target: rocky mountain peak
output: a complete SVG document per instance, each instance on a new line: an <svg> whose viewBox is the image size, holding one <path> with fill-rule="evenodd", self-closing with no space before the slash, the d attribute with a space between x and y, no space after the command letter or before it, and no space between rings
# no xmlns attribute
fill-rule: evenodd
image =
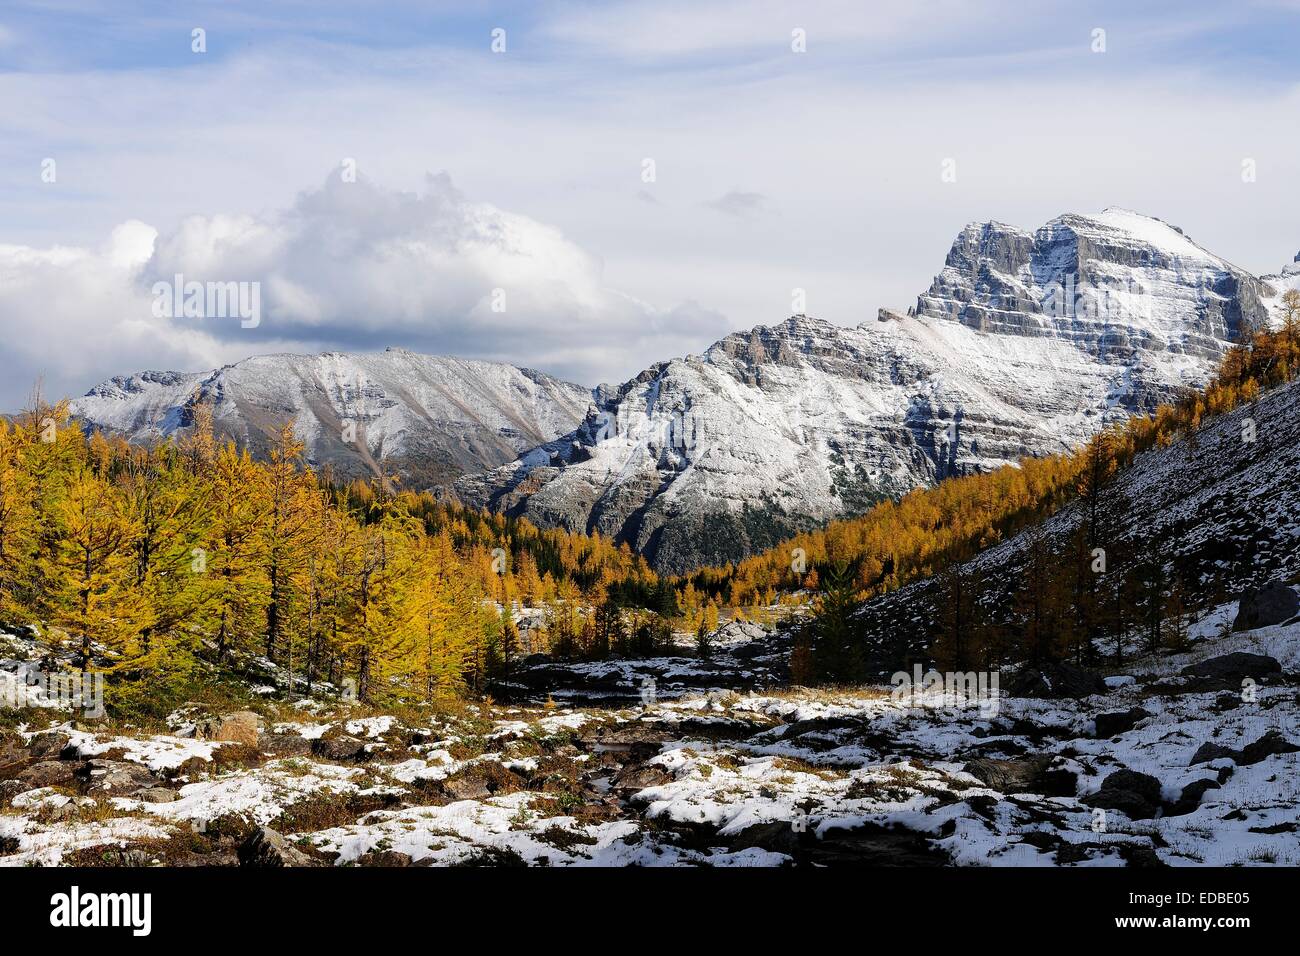
<svg viewBox="0 0 1300 956"><path fill-rule="evenodd" d="M616 390L601 390L583 427L489 474L462 478L456 489L467 502L625 541L666 572L735 560L826 519L859 512L919 485L1072 447L1112 420L1153 409L1184 386L1204 383L1244 321L1257 321L1271 306L1270 287L1195 244L1175 226L1114 207L1095 215L1064 214L1032 232L997 221L967 224L952 243L942 270L909 315L882 309L877 321L847 328L806 314L727 335L700 356L657 364Z"/></svg>

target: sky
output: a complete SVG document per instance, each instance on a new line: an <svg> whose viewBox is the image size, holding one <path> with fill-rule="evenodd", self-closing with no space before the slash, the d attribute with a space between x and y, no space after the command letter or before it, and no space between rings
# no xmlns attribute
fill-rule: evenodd
<svg viewBox="0 0 1300 956"><path fill-rule="evenodd" d="M1300 251L1300 2L1032 3L991 0L897 4L818 0L606 0L600 3L334 2L95 3L88 0L0 1L0 410L20 407L39 378L47 397L80 394L107 377L147 369L202 370L262 352L405 348L514 362L586 384L623 381L653 362L704 349L730 331L783 321L801 288L808 313L848 326L915 304L964 223L995 219L1032 230L1058 215L1121 206L1168 220L1211 251L1258 275L1277 271ZM181 281L256 283L260 318L158 315L158 284Z"/></svg>

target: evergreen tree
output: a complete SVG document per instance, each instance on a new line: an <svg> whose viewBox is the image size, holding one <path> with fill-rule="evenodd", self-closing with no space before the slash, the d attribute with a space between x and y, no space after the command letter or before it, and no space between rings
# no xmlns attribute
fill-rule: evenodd
<svg viewBox="0 0 1300 956"><path fill-rule="evenodd" d="M854 582L854 573L848 566L841 564L832 569L825 577L813 627L811 651L815 676L822 683L850 684L860 682L866 677L862 649L851 617L858 606Z"/></svg>

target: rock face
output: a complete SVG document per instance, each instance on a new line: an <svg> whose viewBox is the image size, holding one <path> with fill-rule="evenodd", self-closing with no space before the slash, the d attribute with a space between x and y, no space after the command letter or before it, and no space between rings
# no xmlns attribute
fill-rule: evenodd
<svg viewBox="0 0 1300 956"><path fill-rule="evenodd" d="M597 389L595 406L577 429L488 474L465 477L455 485L461 499L552 526L595 532L629 543L661 571L680 572L701 564L727 562L763 549L814 523L867 510L874 502L938 480L1072 447L1112 420L1168 400L1181 386L1203 383L1244 323L1263 321L1270 287L1210 254L1161 221L1110 209L1096 217L1063 216L1032 234L996 223L970 225L956 239L943 270L909 316L881 310L880 320L845 329L804 315L723 338L703 354L656 364L620 387Z"/></svg>
<svg viewBox="0 0 1300 956"><path fill-rule="evenodd" d="M1096 216L1062 215L1031 234L998 222L971 224L956 238L940 276L918 300L917 314L952 319L976 329L1025 336L1043 336L1069 340L1102 362L1133 366L1137 379L1123 401L1132 410L1144 409L1164 391L1164 377L1154 356L1170 353L1215 360L1222 354L1223 342L1234 340L1243 324L1265 321L1268 285L1211 254L1162 221L1119 209L1109 209Z"/></svg>
<svg viewBox="0 0 1300 956"><path fill-rule="evenodd" d="M339 477L370 477L381 467L400 474L410 487L426 487L508 462L524 450L568 432L580 422L591 401L590 391L539 372L498 363L424 355L399 348L375 354L266 355L205 373L147 372L113 378L72 403L72 414L86 427L124 435L130 440L148 443L192 428L196 403L212 403L216 431L248 445L258 454L266 451L282 423L293 417L311 463L331 466Z"/></svg>

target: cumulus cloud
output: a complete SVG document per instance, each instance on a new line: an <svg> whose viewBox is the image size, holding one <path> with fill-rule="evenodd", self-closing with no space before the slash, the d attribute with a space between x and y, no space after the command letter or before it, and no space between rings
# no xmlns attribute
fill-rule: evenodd
<svg viewBox="0 0 1300 956"><path fill-rule="evenodd" d="M141 222L131 221L116 227L107 241L97 248L0 246L0 333L5 344L5 374L0 393L4 409L14 409L29 396L33 387L41 380L47 397L61 397L71 390L81 391L109 372L137 370L139 362L150 368L163 364L185 367L215 362L220 352L204 334L195 335L151 318L148 296L134 282L152 252L156 231Z"/></svg>
<svg viewBox="0 0 1300 956"><path fill-rule="evenodd" d="M44 374L50 393L80 393L102 378L147 368L204 368L259 352L332 348L362 350L397 345L438 353L489 358L540 368L588 384L632 374L650 358L666 357L728 330L721 316L690 302L663 308L605 287L600 260L549 225L466 198L445 174L427 177L421 192L392 192L364 178L348 181L336 173L285 208L268 214L193 216L163 235L141 222L125 223L99 249L0 247L0 329L12 346L3 400L11 408L31 379ZM171 316L172 288L234 282L257 287L261 314L255 325L236 313Z"/></svg>

